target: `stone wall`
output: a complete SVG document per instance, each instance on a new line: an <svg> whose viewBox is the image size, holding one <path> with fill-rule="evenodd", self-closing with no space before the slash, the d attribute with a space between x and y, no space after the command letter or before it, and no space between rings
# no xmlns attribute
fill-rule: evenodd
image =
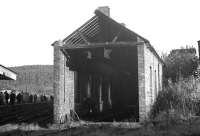
<svg viewBox="0 0 200 136"><path fill-rule="evenodd" d="M146 97L145 95L146 103L146 110L148 113L150 109L152 104L154 103L159 91L161 90L162 86L162 63L160 61L150 49L147 44L145 47L144 45L144 50L145 68L145 91Z"/></svg>
<svg viewBox="0 0 200 136"><path fill-rule="evenodd" d="M147 116L152 104L154 102L159 90L161 90L162 86L162 65L160 61L150 49L148 45L144 43L145 44L142 44L137 46L138 71L138 87L139 109L139 121L140 121L144 120ZM57 41L54 45L54 87L53 85L54 91L54 117L55 123L63 123L68 120L69 120L70 116L70 110L74 110L74 86L75 88L74 81L75 83L74 76L74 72L70 71L68 67L66 67L66 60L65 56L61 50L59 49L62 45L62 43Z"/></svg>
<svg viewBox="0 0 200 136"><path fill-rule="evenodd" d="M155 101L157 95L160 90L162 90L162 64L160 61L150 49L148 45L149 44L138 45L138 71L139 93L139 115L140 121L144 120L148 115L149 112L152 105Z"/></svg>
<svg viewBox="0 0 200 136"><path fill-rule="evenodd" d="M138 92L139 96L139 121L141 121L145 119L146 113L146 101L145 97L146 99L145 94L145 75L144 75L145 73L144 68L145 64L144 55L144 45L140 45L136 48L138 49L137 53L138 51L138 88L139 94Z"/></svg>
<svg viewBox="0 0 200 136"><path fill-rule="evenodd" d="M58 41L56 42L55 42L53 46L54 46L54 81L53 85L54 93L54 122L57 123L63 123L70 120L70 110L74 110L74 75L72 71L71 72L67 66L66 68L66 60L65 56L61 50L60 49L61 45L62 47L62 42Z"/></svg>

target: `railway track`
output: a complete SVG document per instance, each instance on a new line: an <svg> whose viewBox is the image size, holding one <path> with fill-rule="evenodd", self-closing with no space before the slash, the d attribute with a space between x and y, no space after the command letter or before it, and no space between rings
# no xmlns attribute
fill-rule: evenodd
<svg viewBox="0 0 200 136"><path fill-rule="evenodd" d="M29 103L31 104L26 104L10 105L0 106L0 125L3 125L9 123L36 123L44 125L52 122L53 118L53 104L51 103Z"/></svg>

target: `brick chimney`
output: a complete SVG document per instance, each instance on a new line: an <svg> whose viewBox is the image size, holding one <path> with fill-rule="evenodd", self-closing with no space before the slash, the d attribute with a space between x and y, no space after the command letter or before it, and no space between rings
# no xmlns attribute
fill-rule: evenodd
<svg viewBox="0 0 200 136"><path fill-rule="evenodd" d="M110 17L110 8L107 6L101 6L100 8L99 6L97 10L101 11L103 13L107 16Z"/></svg>
<svg viewBox="0 0 200 136"><path fill-rule="evenodd" d="M200 39L199 41L197 41L198 45L198 49L199 61L200 59Z"/></svg>

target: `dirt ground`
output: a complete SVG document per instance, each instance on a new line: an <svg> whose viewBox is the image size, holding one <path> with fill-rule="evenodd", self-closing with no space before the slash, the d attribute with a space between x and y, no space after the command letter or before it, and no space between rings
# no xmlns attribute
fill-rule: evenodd
<svg viewBox="0 0 200 136"><path fill-rule="evenodd" d="M88 122L80 123L70 124L70 126L65 124L59 125L51 125L47 127L49 128L42 128L38 126L33 124L9 125L8 124L0 127L0 136L199 136L200 134L200 120L198 119L199 120L194 120L191 122L172 122L168 123L164 122L160 122L156 124L151 123L147 123L143 124L126 122L98 123L91 123L93 122L87 123Z"/></svg>
<svg viewBox="0 0 200 136"><path fill-rule="evenodd" d="M196 117L191 120L180 121L175 119L166 121L162 116L159 122L149 121L144 122L140 123L128 122L89 122L83 121L73 122L69 124L60 124L62 125L51 124L51 120L50 116L52 112L52 105L44 104L39 104L34 107L29 105L16 108L15 107L5 108L7 110L0 110L0 121L0 136L69 136L127 136L200 136L200 117Z"/></svg>
<svg viewBox="0 0 200 136"><path fill-rule="evenodd" d="M0 127L0 130L4 129L6 131L0 133L0 136L69 136L95 136L103 136L122 135L132 135L137 133L141 126L137 123L84 123L80 124L70 124L74 126L70 128L69 126L64 124L60 126L54 125L50 126L47 128L41 128L36 125L33 125L25 126L29 124L17 125L4 125L4 127Z"/></svg>

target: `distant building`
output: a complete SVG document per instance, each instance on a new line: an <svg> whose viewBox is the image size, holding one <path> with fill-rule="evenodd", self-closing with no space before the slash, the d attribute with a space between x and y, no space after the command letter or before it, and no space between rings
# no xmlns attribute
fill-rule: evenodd
<svg viewBox="0 0 200 136"><path fill-rule="evenodd" d="M187 48L189 49L185 48L187 49L175 49L170 52L170 54L181 53L189 53L194 55L195 57L196 53L196 49L194 48Z"/></svg>
<svg viewBox="0 0 200 136"><path fill-rule="evenodd" d="M71 111L76 111L80 116L83 114L80 109L85 109L84 105L86 100L92 103L97 113L105 115L111 111L115 113L131 113L138 122L145 119L159 91L162 90L162 72L163 62L149 41L141 36L130 30L123 25L110 18L109 13L109 7L101 7L95 11L95 15L84 24L63 40L53 43L54 49L54 118L55 122L60 123L69 119Z"/></svg>

